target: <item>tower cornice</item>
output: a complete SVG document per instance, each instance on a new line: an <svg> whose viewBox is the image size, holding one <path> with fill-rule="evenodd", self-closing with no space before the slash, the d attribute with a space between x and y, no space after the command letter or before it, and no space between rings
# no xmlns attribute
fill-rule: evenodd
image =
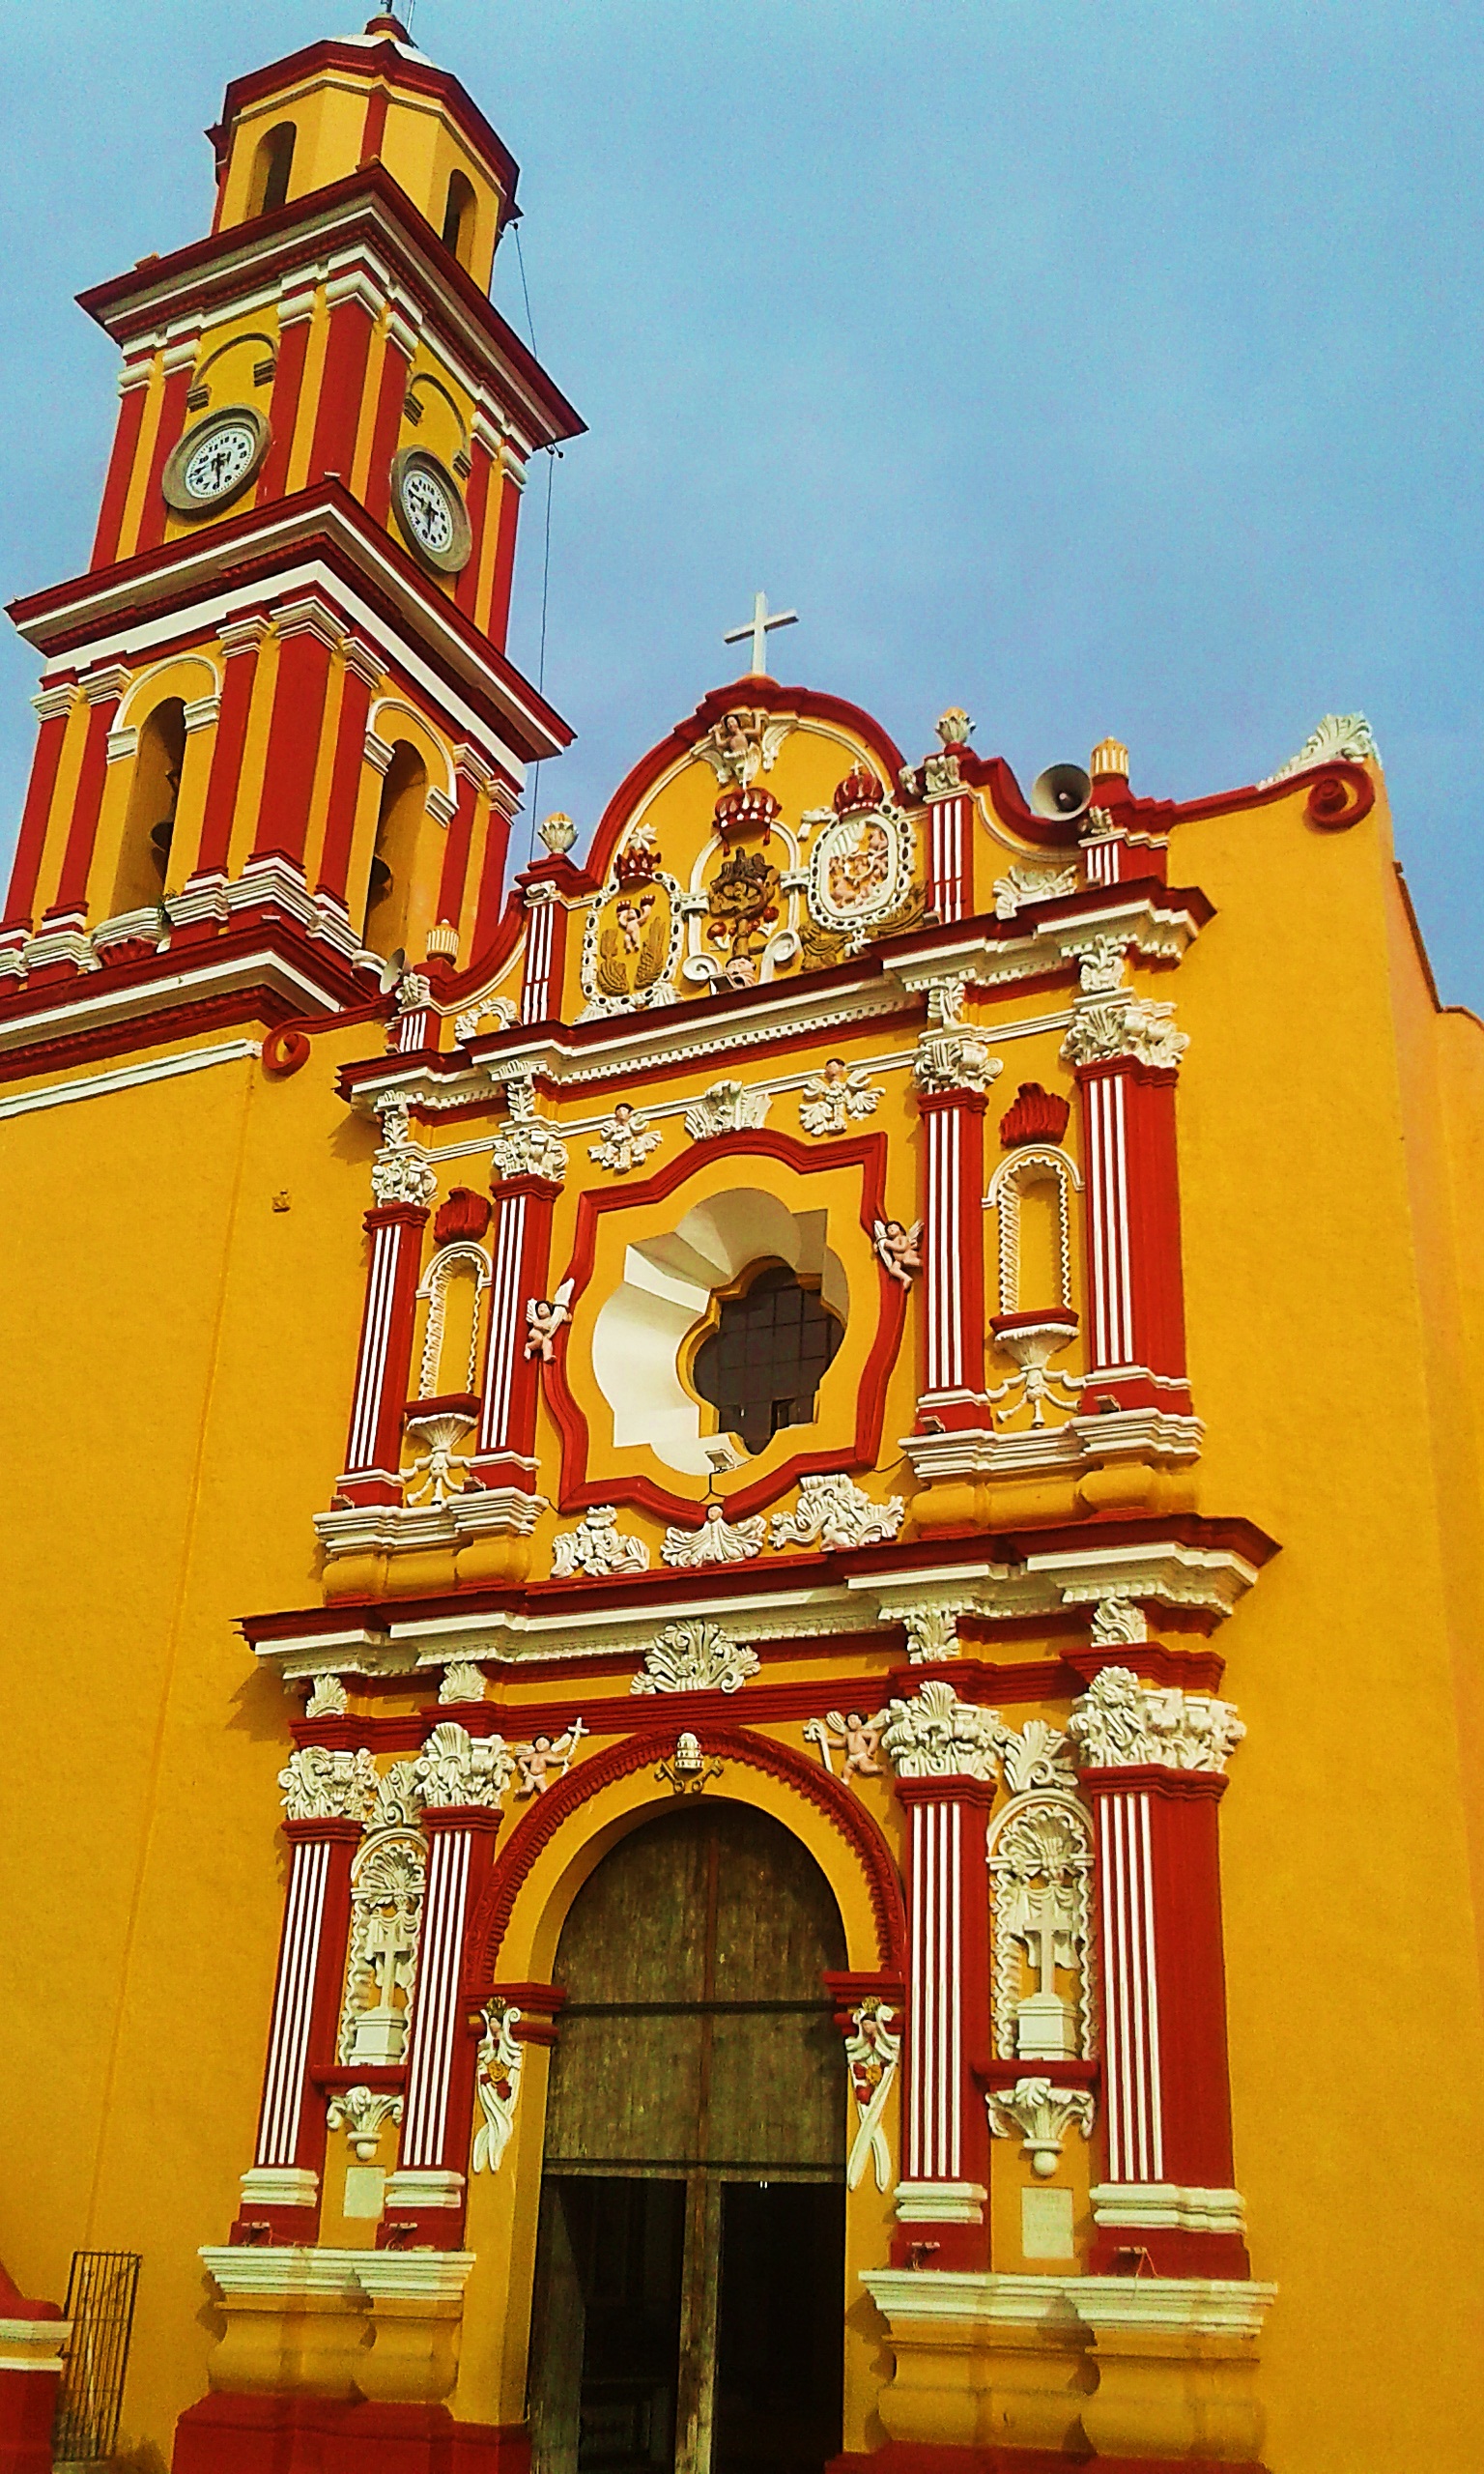
<svg viewBox="0 0 1484 2474"><path fill-rule="evenodd" d="M248 223L232 226L79 293L78 303L125 351L142 339L274 298L292 278L332 257L338 271L348 271L357 246L375 249L392 285L409 289L424 316L438 323L482 382L492 385L535 448L583 434L585 422L484 293L439 241L431 226L381 166L372 162L340 183L316 190Z"/></svg>
<svg viewBox="0 0 1484 2474"><path fill-rule="evenodd" d="M553 755L571 742L571 729L451 599L437 590L396 540L373 521L340 482L330 477L316 486L92 574L83 574L10 604L8 612L18 631L48 659L94 662L111 651L157 643L172 619L199 613L199 604L230 590L233 602L261 597L276 576L285 590L303 582L305 560L321 564L366 604L397 657L426 664L463 697L520 762Z"/></svg>

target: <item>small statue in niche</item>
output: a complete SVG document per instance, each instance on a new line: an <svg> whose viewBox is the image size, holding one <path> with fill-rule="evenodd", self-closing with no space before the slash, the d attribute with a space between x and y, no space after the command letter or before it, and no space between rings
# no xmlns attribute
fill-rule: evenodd
<svg viewBox="0 0 1484 2474"><path fill-rule="evenodd" d="M559 1284L553 1299L531 1299L527 1301L526 1317L528 1332L524 1351L527 1359L538 1359L544 1366L554 1363L556 1338L563 1326L569 1322L574 1281L569 1278Z"/></svg>
<svg viewBox="0 0 1484 2474"><path fill-rule="evenodd" d="M877 1220L873 1223L873 1237L876 1252L889 1277L905 1287L909 1287L915 1275L923 1269L920 1250L924 1223L920 1220L908 1228L897 1220Z"/></svg>

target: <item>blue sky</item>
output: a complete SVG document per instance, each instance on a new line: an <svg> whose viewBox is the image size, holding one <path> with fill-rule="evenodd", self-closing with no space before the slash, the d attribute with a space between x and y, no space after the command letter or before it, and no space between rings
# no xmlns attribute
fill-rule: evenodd
<svg viewBox="0 0 1484 2474"><path fill-rule="evenodd" d="M967 702L982 751L1007 755L1023 781L1112 731L1131 743L1136 789L1187 797L1270 773L1327 710L1365 710L1384 757L1402 853L1444 998L1484 1008L1476 885L1484 828L1479 452L1484 18L1462 6L1109 0L415 0L415 40L464 79L521 161L524 257L539 351L591 426L554 470L545 685L580 735L537 793L589 825L632 760L736 664L719 641L760 585L803 618L776 642L775 668L870 706L913 756L946 703ZM311 1L12 4L0 118L1 288L13 359L0 401L0 581L9 598L84 563L113 419L114 351L71 303L75 290L207 228L213 120L227 77L357 18ZM12 638L0 652L0 844L13 835L31 750L35 657ZM511 650L536 673L545 471L532 475ZM495 295L524 328L519 268L507 243Z"/></svg>

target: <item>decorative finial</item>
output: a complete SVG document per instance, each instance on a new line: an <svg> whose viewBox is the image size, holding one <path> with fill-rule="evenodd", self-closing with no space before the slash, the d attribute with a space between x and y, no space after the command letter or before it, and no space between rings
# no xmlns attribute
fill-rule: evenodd
<svg viewBox="0 0 1484 2474"><path fill-rule="evenodd" d="M767 673L766 637L772 630L798 622L798 615L795 611L768 612L765 593L758 591L755 596L753 618L747 625L724 633L723 642L729 645L751 638L752 647L751 675L766 676Z"/></svg>
<svg viewBox="0 0 1484 2474"><path fill-rule="evenodd" d="M573 820L563 812L554 812L537 828L538 838L553 856L561 855L571 849L577 838L577 827Z"/></svg>
<svg viewBox="0 0 1484 2474"><path fill-rule="evenodd" d="M1104 737L1093 750L1089 762L1089 772L1095 780L1100 776L1115 776L1127 779L1129 767L1128 748L1114 737Z"/></svg>
<svg viewBox="0 0 1484 2474"><path fill-rule="evenodd" d="M963 707L949 707L939 718L935 726L936 733L945 750L963 750L976 725Z"/></svg>

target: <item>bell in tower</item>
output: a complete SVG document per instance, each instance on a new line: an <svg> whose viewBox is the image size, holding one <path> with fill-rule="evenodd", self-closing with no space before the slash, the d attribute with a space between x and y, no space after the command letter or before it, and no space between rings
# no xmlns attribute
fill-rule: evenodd
<svg viewBox="0 0 1484 2474"><path fill-rule="evenodd" d="M21 1041L32 1010L54 1027L58 1000L104 990L120 1046L167 987L173 1015L200 998L220 1006L224 972L246 1010L331 1014L361 1001L383 958L400 952L442 972L478 962L499 918L506 840L528 764L566 745L570 733L504 654L522 484L530 454L579 431L581 421L487 298L497 245L516 210L517 165L461 85L415 49L398 17L379 14L359 36L318 42L230 85L215 128L216 205L210 236L92 289L81 302L122 352L119 420L88 572L13 605L14 622L43 659L40 734L0 935L0 1018Z"/></svg>

